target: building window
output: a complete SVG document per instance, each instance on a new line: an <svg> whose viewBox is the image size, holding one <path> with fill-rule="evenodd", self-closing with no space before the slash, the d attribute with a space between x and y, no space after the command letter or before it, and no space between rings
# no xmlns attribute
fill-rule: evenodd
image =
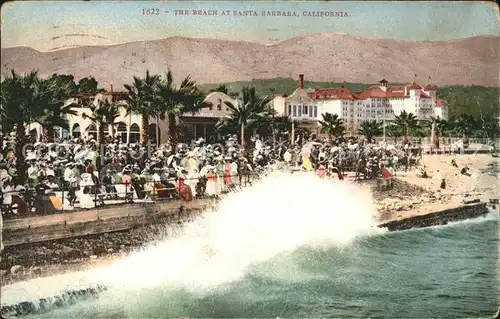
<svg viewBox="0 0 500 319"><path fill-rule="evenodd" d="M309 117L313 117L313 106L309 106Z"/></svg>
<svg viewBox="0 0 500 319"><path fill-rule="evenodd" d="M303 114L306 115L310 112L308 112L308 107L309 106L305 105L303 107Z"/></svg>
<svg viewBox="0 0 500 319"><path fill-rule="evenodd" d="M218 99L217 102L217 110L220 111L222 110L222 103L221 99Z"/></svg>
<svg viewBox="0 0 500 319"><path fill-rule="evenodd" d="M314 116L316 119L317 115L317 106L314 106Z"/></svg>
<svg viewBox="0 0 500 319"><path fill-rule="evenodd" d="M291 116L292 114L292 106L290 105L288 105L288 114L286 115Z"/></svg>
<svg viewBox="0 0 500 319"><path fill-rule="evenodd" d="M302 115L302 107L300 104L298 107L298 117L301 117Z"/></svg>
<svg viewBox="0 0 500 319"><path fill-rule="evenodd" d="M295 117L296 116L296 112L297 106L295 105L293 105L293 116Z"/></svg>

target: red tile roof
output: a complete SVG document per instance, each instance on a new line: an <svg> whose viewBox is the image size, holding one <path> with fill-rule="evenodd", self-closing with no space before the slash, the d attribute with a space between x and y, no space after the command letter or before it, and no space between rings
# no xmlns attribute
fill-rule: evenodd
<svg viewBox="0 0 500 319"><path fill-rule="evenodd" d="M428 94L423 91L420 91L420 97L423 98L431 98Z"/></svg>
<svg viewBox="0 0 500 319"><path fill-rule="evenodd" d="M437 91L438 89L439 88L435 85L427 84L424 88L425 91Z"/></svg>
<svg viewBox="0 0 500 319"><path fill-rule="evenodd" d="M314 89L307 92L308 96L316 100L362 100L372 98L405 98L409 97L409 90L413 89L418 90L417 94L422 98L432 98L430 95L423 91L422 87L413 81L410 85L404 86L393 86L384 88L377 85L373 85L366 90L361 92L353 92L346 88L326 88ZM434 86L430 86L433 88L438 89Z"/></svg>
<svg viewBox="0 0 500 319"><path fill-rule="evenodd" d="M368 89L358 94L358 95L360 99L375 98L384 98L388 97L388 92L384 91L384 90L377 86L373 86Z"/></svg>
<svg viewBox="0 0 500 319"><path fill-rule="evenodd" d="M436 101L436 105L438 105L443 107L447 107L448 105L445 101L441 99L437 99Z"/></svg>
<svg viewBox="0 0 500 319"><path fill-rule="evenodd" d="M354 100L357 98L353 95L356 93L351 92L351 91L345 88L322 88L320 89L315 89L314 91L308 92L308 96L314 99L327 100L335 100L339 99L344 100Z"/></svg>
<svg viewBox="0 0 500 319"><path fill-rule="evenodd" d="M418 90L423 88L419 85L414 81L413 81L408 88L408 89L412 90L413 89Z"/></svg>
<svg viewBox="0 0 500 319"><path fill-rule="evenodd" d="M359 99L376 98L404 98L409 96L408 90L406 90L406 96L405 93L405 86L399 86L387 87L385 91L381 88L377 86L373 86L369 88L369 89L357 94Z"/></svg>

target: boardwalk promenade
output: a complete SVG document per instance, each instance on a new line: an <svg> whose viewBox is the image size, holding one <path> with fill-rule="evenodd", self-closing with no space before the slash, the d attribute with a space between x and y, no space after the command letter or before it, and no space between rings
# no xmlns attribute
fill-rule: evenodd
<svg viewBox="0 0 500 319"><path fill-rule="evenodd" d="M162 223L172 224L192 220L209 207L216 205L216 201L212 199L197 199L189 203L178 200L163 202L135 203L109 206L91 210L43 216L14 219L4 221L3 238L5 247L89 235L111 232L124 231L139 227ZM408 213L403 216L383 221L378 227L387 228L392 231L446 224L452 221L461 220L485 215L489 212L485 203L478 202L469 204L451 206L447 205L424 214L420 212Z"/></svg>
<svg viewBox="0 0 500 319"><path fill-rule="evenodd" d="M5 247L23 244L103 233L128 230L134 228L164 222L171 223L178 222L197 214L214 203L214 199L197 199L188 203L177 200L173 200L162 202L145 202L111 205L99 208L82 211L5 220L3 227L3 243Z"/></svg>

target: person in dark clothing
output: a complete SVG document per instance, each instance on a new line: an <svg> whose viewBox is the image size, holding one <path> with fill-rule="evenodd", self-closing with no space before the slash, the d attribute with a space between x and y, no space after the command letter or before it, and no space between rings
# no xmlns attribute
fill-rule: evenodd
<svg viewBox="0 0 500 319"><path fill-rule="evenodd" d="M50 211L50 205L48 204L48 200L46 195L46 191L51 189L47 184L47 180L42 180L40 183L35 186L35 195L36 193L35 202L37 212L44 213L49 213Z"/></svg>
<svg viewBox="0 0 500 319"><path fill-rule="evenodd" d="M446 187L446 183L445 179L442 179L440 184L440 188L443 189L447 188Z"/></svg>
<svg viewBox="0 0 500 319"><path fill-rule="evenodd" d="M467 176L471 176L470 172L469 171L469 167L466 165L462 168L461 173L461 174Z"/></svg>
<svg viewBox="0 0 500 319"><path fill-rule="evenodd" d="M116 190L114 185L116 184L116 181L112 171L108 169L106 172L106 174L103 178L103 183L105 188L106 194L110 197L112 197L114 195L116 198Z"/></svg>

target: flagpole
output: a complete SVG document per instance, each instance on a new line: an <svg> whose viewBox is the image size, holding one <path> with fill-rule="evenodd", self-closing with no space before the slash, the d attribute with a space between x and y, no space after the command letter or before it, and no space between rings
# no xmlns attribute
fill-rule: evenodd
<svg viewBox="0 0 500 319"><path fill-rule="evenodd" d="M383 123L383 139L385 145L386 139L386 120L384 116Z"/></svg>

